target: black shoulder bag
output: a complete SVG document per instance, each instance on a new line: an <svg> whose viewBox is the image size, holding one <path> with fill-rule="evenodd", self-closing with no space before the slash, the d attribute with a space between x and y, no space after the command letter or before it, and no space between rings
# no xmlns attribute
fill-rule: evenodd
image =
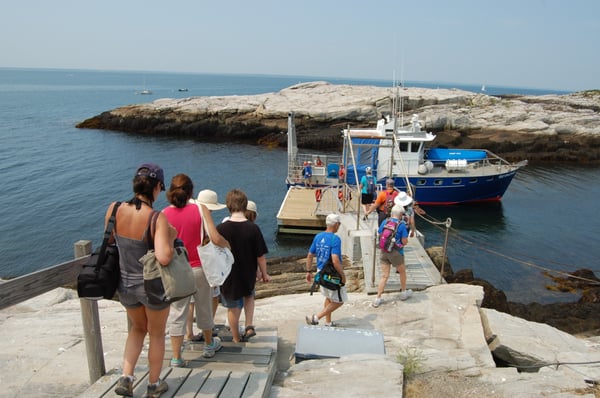
<svg viewBox="0 0 600 398"><path fill-rule="evenodd" d="M311 288L310 294L312 295L317 285L319 285L331 290L337 290L340 301L342 301L341 294L341 288L344 284L340 275L336 269L333 264L331 252L331 247L333 243L333 237L330 244L330 251L329 258L325 265L315 274Z"/></svg>
<svg viewBox="0 0 600 398"><path fill-rule="evenodd" d="M101 247L94 252L83 266L78 276L77 285L78 297L98 300L103 298L110 299L114 297L120 277L119 254L116 244L109 245L109 241L116 223L116 214L121 202L116 202L111 215L108 221L104 234L104 238Z"/></svg>

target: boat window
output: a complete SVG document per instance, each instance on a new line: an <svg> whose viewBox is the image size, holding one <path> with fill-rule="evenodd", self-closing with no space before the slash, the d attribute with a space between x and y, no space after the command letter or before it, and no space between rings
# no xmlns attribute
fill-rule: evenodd
<svg viewBox="0 0 600 398"><path fill-rule="evenodd" d="M410 150L411 152L416 153L420 151L420 148L422 144L418 143L414 142L416 143L412 143Z"/></svg>
<svg viewBox="0 0 600 398"><path fill-rule="evenodd" d="M461 184L462 180L460 179L454 179L452 183L455 185Z"/></svg>
<svg viewBox="0 0 600 398"><path fill-rule="evenodd" d="M417 185L426 185L426 180L424 179L420 179L417 181Z"/></svg>
<svg viewBox="0 0 600 398"><path fill-rule="evenodd" d="M477 178L471 178L469 181L469 183L475 183L477 182Z"/></svg>
<svg viewBox="0 0 600 398"><path fill-rule="evenodd" d="M434 185L443 185L443 180L438 179L434 181Z"/></svg>
<svg viewBox="0 0 600 398"><path fill-rule="evenodd" d="M406 142L400 142L399 145L400 151L403 152L408 152L408 143Z"/></svg>

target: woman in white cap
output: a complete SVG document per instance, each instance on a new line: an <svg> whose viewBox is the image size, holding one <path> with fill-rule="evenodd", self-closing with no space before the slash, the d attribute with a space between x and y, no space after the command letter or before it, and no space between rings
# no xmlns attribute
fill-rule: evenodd
<svg viewBox="0 0 600 398"><path fill-rule="evenodd" d="M246 218L250 221L255 222L258 216L257 207L256 203L254 201L248 200L247 207L245 214Z"/></svg>

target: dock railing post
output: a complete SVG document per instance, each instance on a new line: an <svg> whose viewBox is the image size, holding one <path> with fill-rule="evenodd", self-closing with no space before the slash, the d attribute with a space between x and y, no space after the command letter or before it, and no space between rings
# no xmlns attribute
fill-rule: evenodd
<svg viewBox="0 0 600 398"><path fill-rule="evenodd" d="M444 270L445 266L446 252L448 240L448 236L449 232L452 222L451 218L447 218L445 223L446 229L443 251L442 263L440 269L440 283L444 282L443 281Z"/></svg>
<svg viewBox="0 0 600 398"><path fill-rule="evenodd" d="M82 320L90 380L90 384L94 384L99 378L106 374L103 350L99 314L97 301L83 298L80 301ZM76 258L91 254L92 248L92 242L87 240L81 240L75 243L74 252Z"/></svg>
<svg viewBox="0 0 600 398"><path fill-rule="evenodd" d="M371 283L371 287L374 287L375 285L376 262L377 252L377 237L378 233L376 229L374 232L374 243L372 261L372 268Z"/></svg>

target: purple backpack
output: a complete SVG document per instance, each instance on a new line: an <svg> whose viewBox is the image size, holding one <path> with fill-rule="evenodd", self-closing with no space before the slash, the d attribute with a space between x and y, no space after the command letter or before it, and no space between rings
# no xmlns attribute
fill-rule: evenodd
<svg viewBox="0 0 600 398"><path fill-rule="evenodd" d="M379 240L379 248L387 253L392 252L396 248L400 248L403 246L401 242L396 242L395 238L399 225L405 221L395 221L390 218L388 218L380 235Z"/></svg>

